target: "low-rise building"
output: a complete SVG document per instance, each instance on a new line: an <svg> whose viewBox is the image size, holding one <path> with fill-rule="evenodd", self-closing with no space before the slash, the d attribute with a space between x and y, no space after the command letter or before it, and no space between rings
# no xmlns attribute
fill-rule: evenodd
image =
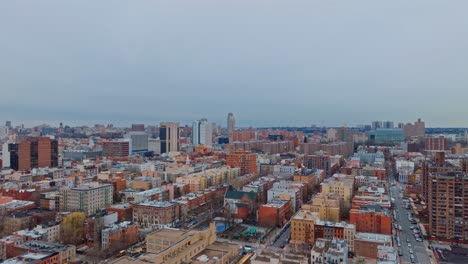
<svg viewBox="0 0 468 264"><path fill-rule="evenodd" d="M314 231L313 229L315 239L321 238L332 239L336 238L348 241L347 242L349 252L350 251L354 251L354 239L356 232L356 228L353 224L349 224L345 222L337 222L317 221L314 226Z"/></svg>
<svg viewBox="0 0 468 264"><path fill-rule="evenodd" d="M289 201L285 200L272 200L271 202L260 206L258 212L258 221L259 225L269 227L282 227L290 218L292 213L291 209L291 205Z"/></svg>
<svg viewBox="0 0 468 264"><path fill-rule="evenodd" d="M117 213L118 219L118 221L122 222L125 221L132 221L133 217L133 207L131 207L129 203L123 203L119 204L115 204L105 209L109 212L113 212Z"/></svg>
<svg viewBox="0 0 468 264"><path fill-rule="evenodd" d="M118 221L118 217L117 213L113 212L104 211L100 211L100 212L87 217L84 221L84 231L86 242L89 247L93 247L95 242L99 243L100 241L102 229L106 226L112 225Z"/></svg>
<svg viewBox="0 0 468 264"><path fill-rule="evenodd" d="M371 233L363 233L359 232L355 234L354 245L354 251L357 257L363 257L371 259L378 259L378 247L381 246L392 247L392 239L391 235L387 235Z"/></svg>
<svg viewBox="0 0 468 264"><path fill-rule="evenodd" d="M47 239L47 232L44 230L34 231L36 230L20 230L15 232L11 235L21 238L24 241L46 241Z"/></svg>
<svg viewBox="0 0 468 264"><path fill-rule="evenodd" d="M334 176L325 180L321 185L321 191L323 194L334 193L338 195L342 198L345 203L350 202L353 196L354 186L354 176L345 175L341 174L335 174Z"/></svg>
<svg viewBox="0 0 468 264"><path fill-rule="evenodd" d="M121 192L123 200L127 202L139 203L145 201L161 201L161 202L170 200L169 199L169 190L162 188L155 188L151 189L142 191L135 189L128 189Z"/></svg>
<svg viewBox="0 0 468 264"><path fill-rule="evenodd" d="M346 240L332 239L325 239L321 238L316 241L314 246L311 251L311 264L322 264L327 263L346 264L348 260L348 246Z"/></svg>
<svg viewBox="0 0 468 264"><path fill-rule="evenodd" d="M365 205L360 207L360 209L350 209L350 223L356 225L356 232L375 233L392 235L392 217L389 210L381 207L381 206L377 204L375 205Z"/></svg>
<svg viewBox="0 0 468 264"><path fill-rule="evenodd" d="M216 241L216 232L214 223L211 223L209 228L201 231L195 230L165 229L158 230L148 234L146 238L147 248L147 252L155 254L155 258L153 260L155 264L169 264L187 262L199 254L210 245Z"/></svg>
<svg viewBox="0 0 468 264"><path fill-rule="evenodd" d="M307 190L304 184L299 182L289 181L282 181L280 182L275 182L270 190L268 190L267 201L269 202L275 199L287 200L291 200L292 211L295 212L302 206L303 201L305 201L307 197Z"/></svg>
<svg viewBox="0 0 468 264"><path fill-rule="evenodd" d="M384 246L378 246L378 255L377 264L397 264L397 255L394 247Z"/></svg>
<svg viewBox="0 0 468 264"><path fill-rule="evenodd" d="M316 222L320 220L319 215L317 212L306 211L301 209L291 218L291 235L290 244L300 244L304 243L312 245L315 241L314 234L314 226Z"/></svg>
<svg viewBox="0 0 468 264"><path fill-rule="evenodd" d="M29 215L23 212L18 212L10 215L5 216L3 224L3 230L4 234L9 235L16 231L33 228L34 224L32 222L32 217Z"/></svg>
<svg viewBox="0 0 468 264"><path fill-rule="evenodd" d="M141 228L159 228L168 227L172 226L175 221L180 219L180 206L178 203L172 202L146 201L141 203L136 204L132 204L133 210L133 222L137 224Z"/></svg>
<svg viewBox="0 0 468 264"><path fill-rule="evenodd" d="M26 253L21 255L4 261L3 264L57 264L61 263L60 261L59 254L57 253Z"/></svg>
<svg viewBox="0 0 468 264"><path fill-rule="evenodd" d="M299 182L303 183L306 187L307 189L307 193L311 194L314 190L314 188L318 185L324 180L325 176L325 170L320 170L313 168L315 169L303 169L295 174L294 173L293 179L295 182Z"/></svg>
<svg viewBox="0 0 468 264"><path fill-rule="evenodd" d="M0 239L0 260L4 260L7 259L12 258L18 255L15 251L15 247L22 243L23 239L21 237L13 236L9 235L11 236L7 236Z"/></svg>
<svg viewBox="0 0 468 264"><path fill-rule="evenodd" d="M184 176L176 178L176 183L182 183L190 185L190 192L197 192L206 188L214 186L219 186L230 182L236 178L240 176L240 168L232 168L225 166L223 167L214 169L210 169L200 172L194 173Z"/></svg>
<svg viewBox="0 0 468 264"><path fill-rule="evenodd" d="M313 212L318 212L320 220L325 221L332 221L336 222L340 221L341 197L336 194L332 193L324 194L320 193L313 196L311 204L306 204L302 206L302 209L307 210Z"/></svg>
<svg viewBox="0 0 468 264"><path fill-rule="evenodd" d="M121 222L106 226L101 233L101 250L105 250L110 248L111 250L116 251L123 249L138 242L138 229L137 225L130 222Z"/></svg>
<svg viewBox="0 0 468 264"><path fill-rule="evenodd" d="M65 245L57 243L51 243L40 241L29 241L15 246L15 249L18 254L19 255L27 253L34 253L53 254L55 253L59 255L59 264L65 263L69 263L70 261L75 259L76 255L76 250L75 246L71 245Z"/></svg>
<svg viewBox="0 0 468 264"><path fill-rule="evenodd" d="M155 188L160 187L160 186L162 182L161 178L157 177L146 176L143 176L139 177L135 177L131 183L133 189L149 190Z"/></svg>
<svg viewBox="0 0 468 264"><path fill-rule="evenodd" d="M266 249L257 249L254 256L250 260L250 264L280 264L284 263L291 264L307 264L309 263L307 255L305 254L289 252L279 249L268 248Z"/></svg>
<svg viewBox="0 0 468 264"><path fill-rule="evenodd" d="M267 203L267 200L268 190L272 188L275 181L275 179L270 178L266 177L262 177L242 187L242 191L247 192L253 192L257 193L258 201L258 203L263 204Z"/></svg>
<svg viewBox="0 0 468 264"><path fill-rule="evenodd" d="M247 192L231 190L228 190L225 195L224 202L224 206L226 211L231 217L236 218L244 219L249 217L249 216L253 215L257 212L258 204L256 200L257 193L253 192Z"/></svg>
<svg viewBox="0 0 468 264"><path fill-rule="evenodd" d="M36 205L33 201L16 200L11 197L4 196L0 196L0 215L8 215L13 213L22 211L32 209L36 207Z"/></svg>

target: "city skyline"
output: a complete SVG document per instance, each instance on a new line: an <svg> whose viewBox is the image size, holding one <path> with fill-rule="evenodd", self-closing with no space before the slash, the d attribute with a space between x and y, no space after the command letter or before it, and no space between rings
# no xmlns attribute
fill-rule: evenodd
<svg viewBox="0 0 468 264"><path fill-rule="evenodd" d="M54 127L58 128L60 125L72 127L92 127L96 125L105 125L103 126L111 125L116 128L130 128L136 124L141 124L145 126L153 126L158 127L162 123L171 122L175 122L179 123L179 127L183 127L185 126L192 127L194 122L199 120L184 121L172 120L154 121L149 123L141 122L100 122L92 123L94 122L83 123L66 120L64 121L40 122L30 123L29 125L15 120L5 120L0 122L0 127L4 126L5 122L7 121L11 122L11 127L14 128L24 125L25 128L41 127L43 126ZM306 128L310 127L325 128L339 128L343 127L354 128L364 128L368 125L368 129L376 130L371 125L376 120L365 123L354 124L332 125L328 126L315 124L293 125L289 126L280 124L268 126L235 126L235 130L242 129L247 129L251 128L256 129L279 128ZM398 124L412 124L418 120L407 121L395 122L394 127L390 129L399 129ZM224 129L228 129L222 121L216 122L209 120L208 124L214 124ZM426 128L439 128L443 129L448 128L463 129L468 127L447 127L427 126L427 120L423 120L426 124ZM385 127L377 128L380 129L389 129Z"/></svg>
<svg viewBox="0 0 468 264"><path fill-rule="evenodd" d="M153 263L157 264L334 263L347 264L466 263L468 259L468 94L468 1L419 0L372 1L368 0L340 1L299 0L293 1L217 1L213 0L131 1L77 1L45 0L37 1L0 1L0 208L0 264L101 264Z"/></svg>
<svg viewBox="0 0 468 264"><path fill-rule="evenodd" d="M468 43L468 20L463 12L468 3L459 1L457 5L428 1L395 1L384 3L361 1L340 4L320 1L289 3L271 3L261 2L220 4L213 1L184 2L182 9L180 3L142 2L131 5L105 2L94 3L92 11L86 2L70 4L54 0L37 3L4 2L0 4L0 28L4 33L0 38L0 120L18 120L26 124L50 122L99 123L146 123L175 120L187 123L202 117L217 123L225 123L225 113L235 112L240 127L291 126L336 126L366 123L376 119L413 121L421 117L432 127L468 127L467 110L463 103L467 95L468 76L464 73L468 66L466 47Z"/></svg>

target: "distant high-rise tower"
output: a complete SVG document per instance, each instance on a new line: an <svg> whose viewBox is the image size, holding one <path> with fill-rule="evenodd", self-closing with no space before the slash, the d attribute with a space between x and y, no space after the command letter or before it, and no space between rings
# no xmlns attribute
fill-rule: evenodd
<svg viewBox="0 0 468 264"><path fill-rule="evenodd" d="M231 140L231 135L235 130L235 118L233 113L229 113L228 115L227 122L227 126L228 134Z"/></svg>
<svg viewBox="0 0 468 264"><path fill-rule="evenodd" d="M393 129L394 127L394 123L391 121L384 121L383 124L383 128L388 129Z"/></svg>
<svg viewBox="0 0 468 264"><path fill-rule="evenodd" d="M141 131L132 131L124 135L124 138L128 139L130 143L130 149L131 153L146 151L148 150L148 134L145 133L147 132Z"/></svg>
<svg viewBox="0 0 468 264"><path fill-rule="evenodd" d="M200 145L211 146L212 144L212 135L213 129L212 124L208 123L207 119L203 119L199 120L195 120L193 123L192 130L192 144L195 145Z"/></svg>
<svg viewBox="0 0 468 264"><path fill-rule="evenodd" d="M145 131L145 125L143 124L132 124L131 129L131 131Z"/></svg>
<svg viewBox="0 0 468 264"><path fill-rule="evenodd" d="M373 121L372 124L372 129L375 130L377 129L382 128L382 122L380 121Z"/></svg>
<svg viewBox="0 0 468 264"><path fill-rule="evenodd" d="M165 153L174 152L179 150L179 124L177 123L161 123L160 126L160 135L161 153Z"/></svg>
<svg viewBox="0 0 468 264"><path fill-rule="evenodd" d="M20 140L19 143L5 143L3 147L3 157L5 161L4 167L8 167L15 170L26 171L36 168L43 167L50 167L48 168L58 167L58 141L47 137L34 137L32 138L25 138Z"/></svg>
<svg viewBox="0 0 468 264"><path fill-rule="evenodd" d="M406 137L410 138L411 137L416 137L420 138L424 137L425 133L425 122L423 121L419 118L414 124L409 123L401 126L404 130L406 135Z"/></svg>

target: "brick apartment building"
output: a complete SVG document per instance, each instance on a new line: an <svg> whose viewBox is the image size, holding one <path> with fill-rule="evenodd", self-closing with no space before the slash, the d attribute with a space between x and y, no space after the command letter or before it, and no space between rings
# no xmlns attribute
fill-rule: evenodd
<svg viewBox="0 0 468 264"><path fill-rule="evenodd" d="M292 214L291 208L291 204L289 201L281 200L274 200L266 204L262 205L261 204L258 210L258 221L259 225L267 227L282 227L290 218Z"/></svg>
<svg viewBox="0 0 468 264"><path fill-rule="evenodd" d="M449 146L448 140L446 137L442 136L437 136L433 137L426 137L424 138L425 146L425 150L428 151L447 151L450 149Z"/></svg>
<svg viewBox="0 0 468 264"><path fill-rule="evenodd" d="M118 158L127 157L129 156L130 146L130 142L126 141L106 141L104 142L103 143L103 156L108 157L113 157Z"/></svg>
<svg viewBox="0 0 468 264"><path fill-rule="evenodd" d="M434 173L429 175L428 188L428 201L429 223L429 235L444 239L463 240L468 240L468 224L466 220L468 216L468 174L461 172L448 172L446 173Z"/></svg>
<svg viewBox="0 0 468 264"><path fill-rule="evenodd" d="M147 201L142 203L136 204L132 204L133 210L133 222L137 224L141 228L155 227L159 228L171 226L171 224L180 219L180 207L179 203L169 202Z"/></svg>
<svg viewBox="0 0 468 264"><path fill-rule="evenodd" d="M257 159L256 154L245 151L236 151L226 155L226 164L231 167L238 168L240 168L240 173L241 175L250 174L256 174L257 172L257 165L256 163Z"/></svg>
<svg viewBox="0 0 468 264"><path fill-rule="evenodd" d="M10 159L10 168L19 171L28 171L34 168L45 167L58 167L58 141L47 137L30 137L21 139L18 143L12 143L8 144L8 147Z"/></svg>
<svg viewBox="0 0 468 264"><path fill-rule="evenodd" d="M384 209L379 205L366 205L358 209L350 209L350 223L356 225L356 232L375 233L392 235L392 218L388 209Z"/></svg>

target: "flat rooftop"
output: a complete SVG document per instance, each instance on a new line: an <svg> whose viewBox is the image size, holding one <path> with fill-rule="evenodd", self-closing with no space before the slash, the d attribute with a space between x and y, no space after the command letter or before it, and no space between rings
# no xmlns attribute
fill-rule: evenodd
<svg viewBox="0 0 468 264"><path fill-rule="evenodd" d="M40 261L45 259L49 257L50 255L51 254L35 253L29 253L22 255L14 258L8 259L1 263L8 264L24 264L40 262Z"/></svg>
<svg viewBox="0 0 468 264"><path fill-rule="evenodd" d="M137 204L140 205L144 206L159 207L164 208L173 206L175 203L164 201L165 202L155 201L144 201L144 202Z"/></svg>
<svg viewBox="0 0 468 264"><path fill-rule="evenodd" d="M392 241L392 237L389 235L380 234L374 233L367 233L358 232L355 236L355 240L360 240L372 242L389 243L393 242Z"/></svg>
<svg viewBox="0 0 468 264"><path fill-rule="evenodd" d="M172 240L175 238L178 238L183 239L189 232L184 230L164 228L165 229L158 230L148 235L157 236L159 240L159 238L168 238Z"/></svg>

